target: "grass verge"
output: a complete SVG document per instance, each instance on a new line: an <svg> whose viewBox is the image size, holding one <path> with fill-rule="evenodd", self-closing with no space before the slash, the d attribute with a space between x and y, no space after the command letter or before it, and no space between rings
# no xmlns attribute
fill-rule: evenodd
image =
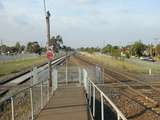
<svg viewBox="0 0 160 120"><path fill-rule="evenodd" d="M152 71L152 74L160 74L160 67L158 67L158 64L156 68L154 64L154 66L152 65L135 63L129 62L126 60L122 60L116 59L110 56L96 54L82 53L81 53L83 56L89 58L88 60L91 60L89 61L94 62L98 64L112 69L121 70L133 73L140 74L149 74L149 70L151 67Z"/></svg>
<svg viewBox="0 0 160 120"><path fill-rule="evenodd" d="M10 61L8 62L0 63L0 77L13 73L15 73L27 68L32 67L47 61L47 58L44 56L39 56L41 57L34 58L23 60Z"/></svg>

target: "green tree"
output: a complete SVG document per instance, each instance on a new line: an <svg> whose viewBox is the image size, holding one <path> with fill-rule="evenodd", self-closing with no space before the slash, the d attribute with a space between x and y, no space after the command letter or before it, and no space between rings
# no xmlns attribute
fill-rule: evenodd
<svg viewBox="0 0 160 120"><path fill-rule="evenodd" d="M140 41L135 42L132 46L131 45L130 51L132 55L140 57L141 56L142 56L147 47L147 46Z"/></svg>
<svg viewBox="0 0 160 120"><path fill-rule="evenodd" d="M155 49L156 55L156 56L160 56L160 44L158 44Z"/></svg>
<svg viewBox="0 0 160 120"><path fill-rule="evenodd" d="M25 50L25 46L23 44L20 49L21 52Z"/></svg>
<svg viewBox="0 0 160 120"><path fill-rule="evenodd" d="M111 44L107 44L102 50L102 53L107 53L111 54L112 50L112 45Z"/></svg>
<svg viewBox="0 0 160 120"><path fill-rule="evenodd" d="M117 46L113 46L111 49L111 55L115 57L116 58L120 57L121 55L121 51L119 47Z"/></svg>
<svg viewBox="0 0 160 120"><path fill-rule="evenodd" d="M50 41L50 46L53 46L53 50L56 52L60 51L58 50L61 49L63 42L63 40L61 36L59 35L55 36L57 37L53 36Z"/></svg>
<svg viewBox="0 0 160 120"><path fill-rule="evenodd" d="M41 52L40 46L38 42L34 41L36 42L29 42L27 45L27 51L31 53L36 53L40 54Z"/></svg>
<svg viewBox="0 0 160 120"><path fill-rule="evenodd" d="M16 42L15 48L17 53L20 53L21 46L19 42Z"/></svg>

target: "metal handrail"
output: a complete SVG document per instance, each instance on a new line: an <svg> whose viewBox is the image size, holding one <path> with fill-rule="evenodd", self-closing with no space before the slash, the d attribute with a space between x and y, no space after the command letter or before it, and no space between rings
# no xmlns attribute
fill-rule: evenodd
<svg viewBox="0 0 160 120"><path fill-rule="evenodd" d="M9 110L11 114L10 113L11 120L15 120L16 119L15 114L16 116L16 109L15 107L16 97L21 95L21 93L24 94L22 93L27 93L27 96L25 96L25 99L29 99L30 102L29 102L27 106L29 107L28 111L29 117L29 119L33 120L35 117L34 118L35 112L35 110L40 110L39 108L41 108L41 109L46 105L49 100L49 99L53 94L53 92L57 89L53 88L54 86L54 82L51 88L50 86L49 88L48 79L43 79L45 80L42 80L32 85L22 89L16 92L0 101L0 105L5 105L7 103L8 108L10 105L10 110ZM41 103L38 106L38 108L35 106L34 108L34 102L33 104L34 98L33 94L34 90L35 92L37 91L40 95L36 98L40 99L38 101ZM54 65L52 66L54 67L62 61L65 57L65 56L62 57L53 62ZM31 79L33 76L35 75L31 75ZM44 70L43 68L42 72ZM19 101L21 99L20 97ZM46 97L43 96L45 95ZM37 112L36 113L37 115Z"/></svg>
<svg viewBox="0 0 160 120"><path fill-rule="evenodd" d="M21 94L19 93L26 93L28 94L24 97L30 100L27 102L29 107L27 113L28 116L29 114L29 119L33 120L35 117L35 112L36 110L36 114L43 108L49 100L49 99L55 90L52 86L52 88L49 87L48 81L49 80L45 79L31 86L20 91L15 94L14 94L6 99L4 101L0 102L0 104L7 101L8 100L10 100L8 106L10 106L10 114L11 120L15 120L16 118L16 110L15 108L17 104L13 102L16 102L16 97L20 96ZM86 91L89 102L89 106L91 106L91 101L94 100L93 101L92 106L93 104L92 110L90 107L89 109L92 116L90 117L94 118L95 117L96 101L96 92L94 91L98 91L98 93L100 93L101 111L101 120L104 120L104 100L105 100L109 103L116 113L117 115L117 120L127 120L127 119L124 115L118 108L109 98L104 92L100 90L100 89L93 81L89 80L86 70L83 74L83 77L84 87ZM80 78L79 82L81 83L81 71L79 71L79 78ZM37 98L34 93L34 92L39 93L38 96L38 100ZM35 104L38 105L38 106L39 107L35 106L34 101L38 102ZM56 76L56 73L55 75L53 71L54 76ZM93 87L93 92L91 91L92 89ZM54 84L54 83L55 82L51 83ZM93 100L92 97L92 95L93 96ZM23 101L26 102L26 100ZM17 111L19 112L18 109ZM21 100L20 98L19 100ZM21 114L20 112L19 114ZM37 111L38 109L38 112Z"/></svg>
<svg viewBox="0 0 160 120"><path fill-rule="evenodd" d="M45 81L46 81L48 80L43 80L39 82L38 82L35 84L28 87L24 88L17 92L12 94L12 95L7 97L1 101L0 102L1 103L5 101L10 99L12 97L24 91L37 85ZM60 62L57 61L59 60L58 58L55 65L56 65ZM59 59L61 60L63 58L65 58L63 57L61 58ZM44 70L40 71L41 72Z"/></svg>
<svg viewBox="0 0 160 120"><path fill-rule="evenodd" d="M86 90L88 93L89 105L91 105L91 93L92 95L91 91L91 87L93 87L93 99L92 114L94 118L95 116L95 90L96 90L100 93L101 99L101 120L104 120L104 106L103 102L104 104L104 99L110 104L115 111L117 115L117 120L123 119L121 120L127 120L127 118L125 116L118 108L109 98L104 92L99 89L95 83L90 80L87 79L87 86Z"/></svg>
<svg viewBox="0 0 160 120"><path fill-rule="evenodd" d="M48 80L43 80L35 84L22 89L19 91L15 93L14 93L11 95L7 97L1 101L0 100L0 104L5 101L11 99L9 98L13 97L26 90L32 88L37 85L39 85L39 84L44 82L45 81L46 82Z"/></svg>
<svg viewBox="0 0 160 120"><path fill-rule="evenodd" d="M27 99L30 99L30 103L28 103L32 105L29 107L31 107L30 111L31 115L30 115L32 120L34 119L34 114L33 99L33 89L36 88L37 84L41 90L40 91L40 95L41 95L40 97L42 98L43 94L43 88L44 82L47 82L47 80L43 80L29 87L25 88L22 90L21 90L18 92L8 97L0 102L0 104L2 104L9 100L11 103L10 102L11 106L11 120L15 120L15 109L16 111L14 103L16 101L14 100L16 96L21 95L19 94L24 92L25 93L27 91L29 91L29 96L28 96L29 98ZM41 99L41 101L40 99L41 103L40 105L42 110L43 106L42 107L43 103L43 100ZM47 95L50 95L51 95L49 90L47 90ZM47 85L47 89L49 89L48 84L45 84L46 87ZM44 104L46 104L48 100L46 100L46 103ZM49 97L51 96L47 96Z"/></svg>

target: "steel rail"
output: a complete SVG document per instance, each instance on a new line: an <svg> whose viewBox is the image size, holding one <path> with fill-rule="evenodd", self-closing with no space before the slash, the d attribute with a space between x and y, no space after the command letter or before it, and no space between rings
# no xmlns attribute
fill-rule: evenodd
<svg viewBox="0 0 160 120"><path fill-rule="evenodd" d="M1 90L3 90L0 94L1 98L2 97L11 90L10 89L17 85L21 85L21 87L23 83L25 83L33 78L32 71L29 71L25 73L21 73L23 74L16 76L18 77L15 77L4 84L1 85L1 88L5 88ZM64 63L63 62L66 58L68 56L63 56L59 58L58 58L53 61L52 62L52 67L56 66L58 64ZM49 69L48 68L47 62L45 65L44 63L42 67L42 65L38 67L40 68L37 69L38 72L36 73L39 74L45 70ZM22 91L24 88L21 88ZM25 89L27 87L26 85ZM4 100L6 98L5 96Z"/></svg>
<svg viewBox="0 0 160 120"><path fill-rule="evenodd" d="M15 73L16 74L5 78L1 78L0 83L0 85L3 85L8 83L16 79L17 78L19 78L26 75L27 74L31 73L31 72L33 68L28 68L30 69L27 69L21 72ZM39 65L37 65L37 67L40 71L42 69L43 71L43 67L45 69L49 66L47 64L49 63L46 62L44 63L43 63ZM66 56L62 56L62 57L56 59L52 61L52 64L56 63L56 62Z"/></svg>
<svg viewBox="0 0 160 120"><path fill-rule="evenodd" d="M17 77L8 82L5 84L16 83L18 85L24 81L29 80L30 78L32 78L32 74L31 74L31 71L27 73ZM46 64L38 68L38 73L39 73L45 70L45 69L48 69L48 64L47 63ZM63 56L63 57L56 59L56 60L52 61L52 65L53 65L60 62L60 61L64 60L66 56ZM15 82L17 80L17 82ZM18 80L17 79L18 79Z"/></svg>
<svg viewBox="0 0 160 120"><path fill-rule="evenodd" d="M43 82L43 80L39 82L38 82L35 84L31 86L27 87L24 88L10 96L9 96L4 99L0 101L0 103L9 99L13 96L15 96L20 93L26 90L39 84L42 82ZM55 61L52 62L52 65L56 66L58 64L63 61L66 57L67 56L64 56L60 58L55 60ZM45 67L41 72L48 67L49 66L45 66ZM29 76L27 77L32 77L33 76ZM24 78L23 82L25 80ZM28 79L29 78L27 78L27 79ZM45 79L45 81L46 81L46 80Z"/></svg>
<svg viewBox="0 0 160 120"><path fill-rule="evenodd" d="M152 85L151 87L148 83L145 84L144 82L137 80L135 80L132 76L132 78L129 76L121 74L123 73L118 73L114 71L114 72L110 70L106 69L105 68L105 72L106 70L118 75L123 76L121 77L127 78L131 81L136 82L139 84L142 84L147 86L150 87L150 90L154 90L158 92L160 92L160 90L156 88L155 89ZM128 88L129 86L130 90L131 88L133 92L134 91L138 94L147 99L155 103L156 104L155 100L152 99L145 95L142 95L144 94L138 91L134 88L133 88L129 85L125 83L124 82L119 80L112 77L111 75L107 74L104 72L105 75L109 75L109 77L113 78L115 80L120 83L124 85L127 85ZM97 65L95 64L90 62L79 57L77 57L81 60L87 62L87 64L88 64Z"/></svg>
<svg viewBox="0 0 160 120"><path fill-rule="evenodd" d="M109 77L114 80L117 82L115 83L120 83L126 86L127 87L133 92L137 93L137 95L138 95L149 101L155 105L149 109L151 110L151 111L159 115L159 113L156 113L158 112L152 109L153 108L157 108L155 107L159 104L158 103L157 101L153 99L138 91L134 88L133 88L129 85L125 83L124 84L125 80L124 82L119 80L118 80L112 76L108 74L107 74L104 72L105 76L106 79L106 75L107 75L107 79ZM81 58L77 57L79 59L83 61L89 65L97 65ZM129 77L127 78L131 81L136 82L137 82L137 83L142 85L142 83L138 80L134 80L132 79L130 80ZM152 89L155 90L157 89L153 89L151 85L150 87L151 91ZM143 83L143 85L150 86L147 84ZM120 75L123 77L126 77L121 74ZM117 74L119 73L115 72L113 73ZM142 105L141 102L140 104L139 102L137 103ZM159 92L158 89L157 92ZM134 100L136 102L138 101ZM147 107L145 106L143 105L144 107ZM111 69L110 71L112 72ZM128 98L130 98L129 96Z"/></svg>

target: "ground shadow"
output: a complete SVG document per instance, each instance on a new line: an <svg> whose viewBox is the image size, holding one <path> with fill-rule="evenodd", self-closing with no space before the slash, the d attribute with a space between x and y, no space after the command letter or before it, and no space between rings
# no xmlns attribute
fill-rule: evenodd
<svg viewBox="0 0 160 120"><path fill-rule="evenodd" d="M106 104L104 104L104 120L117 120L117 116L115 112ZM101 104L100 100L97 100L96 98L95 103L95 115L94 119L97 120L101 120ZM91 104L90 109L91 107L91 113L92 111L93 99L91 96Z"/></svg>

